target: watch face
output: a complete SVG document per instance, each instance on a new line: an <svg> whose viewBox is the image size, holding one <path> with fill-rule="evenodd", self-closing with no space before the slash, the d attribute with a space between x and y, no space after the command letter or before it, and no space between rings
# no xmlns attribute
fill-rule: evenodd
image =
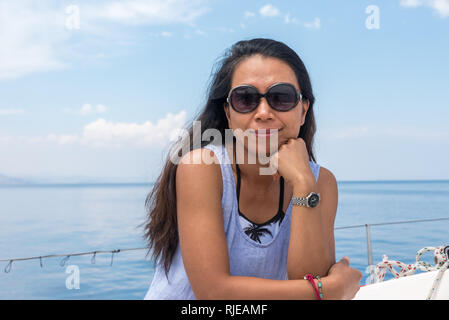
<svg viewBox="0 0 449 320"><path fill-rule="evenodd" d="M315 207L317 206L319 202L319 198L318 194L315 193L311 195L308 200L308 205L311 207Z"/></svg>

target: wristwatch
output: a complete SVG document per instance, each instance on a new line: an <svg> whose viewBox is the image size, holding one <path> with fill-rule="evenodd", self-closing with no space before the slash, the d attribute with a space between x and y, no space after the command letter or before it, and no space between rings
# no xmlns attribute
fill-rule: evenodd
<svg viewBox="0 0 449 320"><path fill-rule="evenodd" d="M312 192L306 197L292 197L292 203L293 205L302 206L313 208L317 206L320 200L320 194L318 193Z"/></svg>

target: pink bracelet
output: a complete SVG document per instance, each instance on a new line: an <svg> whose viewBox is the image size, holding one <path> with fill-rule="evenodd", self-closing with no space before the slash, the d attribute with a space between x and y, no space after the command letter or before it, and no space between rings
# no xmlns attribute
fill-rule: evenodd
<svg viewBox="0 0 449 320"><path fill-rule="evenodd" d="M315 284L313 275L309 274L306 274L304 277L304 279L309 281L312 285L318 300L322 300L320 293Z"/></svg>

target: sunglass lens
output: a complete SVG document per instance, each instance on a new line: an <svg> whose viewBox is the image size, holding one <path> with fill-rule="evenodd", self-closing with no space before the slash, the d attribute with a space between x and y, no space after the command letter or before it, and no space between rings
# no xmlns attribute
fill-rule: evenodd
<svg viewBox="0 0 449 320"><path fill-rule="evenodd" d="M259 94L255 88L247 87L241 87L233 90L230 98L232 106L238 111L243 113L252 111L256 108L259 102Z"/></svg>
<svg viewBox="0 0 449 320"><path fill-rule="evenodd" d="M296 90L293 86L286 84L280 84L272 87L267 94L267 99L268 97L270 103L273 108L279 111L286 111L291 109L297 105L298 99L297 95Z"/></svg>

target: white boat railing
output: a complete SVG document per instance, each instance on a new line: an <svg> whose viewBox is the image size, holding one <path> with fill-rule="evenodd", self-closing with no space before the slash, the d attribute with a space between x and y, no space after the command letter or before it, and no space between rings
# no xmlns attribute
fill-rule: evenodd
<svg viewBox="0 0 449 320"><path fill-rule="evenodd" d="M376 223L359 225L355 225L339 227L335 227L334 230L350 229L355 228L365 228L366 234L367 250L368 264L370 276L369 277L369 282L374 284L374 269L372 249L370 230L370 227L377 226L393 225L400 224L416 223L429 222L441 221L445 220L449 220L449 218L436 218L432 219L422 219L416 220L396 221L392 222Z"/></svg>
<svg viewBox="0 0 449 320"><path fill-rule="evenodd" d="M91 263L95 265L95 258L97 254L111 253L111 260L110 265L112 266L114 254L126 251L145 250L149 249L146 247L139 248L131 248L108 250L100 250L85 252L58 254L45 255L23 258L0 259L0 262L9 262L4 269L5 274L10 272L14 261L33 260L39 260L41 268L43 266L42 259L57 257L63 257L60 263L61 266L64 266L71 256L92 255ZM424 219L416 220L396 221L392 222L376 223L335 227L334 230L339 230L357 228L365 228L366 232L367 253L368 259L368 265L370 268L370 283L373 283L374 279L373 271L374 273L372 249L371 241L370 228L374 226L379 226L414 223L433 222L438 221L449 220L449 216L444 218Z"/></svg>

